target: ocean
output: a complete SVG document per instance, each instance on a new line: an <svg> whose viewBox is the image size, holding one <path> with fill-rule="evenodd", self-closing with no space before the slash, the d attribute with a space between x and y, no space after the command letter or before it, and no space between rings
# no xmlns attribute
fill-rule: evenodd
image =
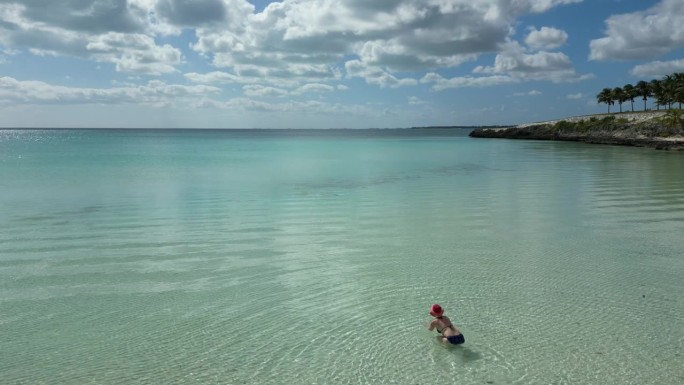
<svg viewBox="0 0 684 385"><path fill-rule="evenodd" d="M469 138L465 129L408 129L400 130L0 130L0 384L682 384L684 380L684 155L672 152L574 143ZM425 326L431 304L439 303L465 336L465 345L445 348Z"/></svg>

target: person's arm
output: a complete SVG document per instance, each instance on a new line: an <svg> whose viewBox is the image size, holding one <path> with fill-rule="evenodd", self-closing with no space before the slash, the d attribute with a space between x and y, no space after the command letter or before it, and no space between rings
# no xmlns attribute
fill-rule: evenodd
<svg viewBox="0 0 684 385"><path fill-rule="evenodd" d="M436 324L436 320L432 320L427 326L428 330L430 331L434 330Z"/></svg>

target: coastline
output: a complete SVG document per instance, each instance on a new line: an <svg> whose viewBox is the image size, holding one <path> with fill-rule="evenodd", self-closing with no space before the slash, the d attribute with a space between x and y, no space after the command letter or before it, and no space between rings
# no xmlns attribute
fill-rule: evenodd
<svg viewBox="0 0 684 385"><path fill-rule="evenodd" d="M673 113L666 111L650 111L646 112L634 112L577 116L554 120L522 124L507 128L477 128L468 135L474 138L495 138L541 140L571 141L595 144L647 147L661 150L684 151L684 124L680 121L681 117L672 119Z"/></svg>

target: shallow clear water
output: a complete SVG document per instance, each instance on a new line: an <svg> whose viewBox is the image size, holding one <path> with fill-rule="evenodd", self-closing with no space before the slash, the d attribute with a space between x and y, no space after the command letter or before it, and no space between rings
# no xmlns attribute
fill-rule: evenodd
<svg viewBox="0 0 684 385"><path fill-rule="evenodd" d="M279 131L4 131L0 138L0 383L111 384L115 383L320 384L489 384L681 384L684 378L684 155L645 149L548 142L471 139L462 130ZM465 346L445 349L424 326L431 303L439 302L467 337Z"/></svg>

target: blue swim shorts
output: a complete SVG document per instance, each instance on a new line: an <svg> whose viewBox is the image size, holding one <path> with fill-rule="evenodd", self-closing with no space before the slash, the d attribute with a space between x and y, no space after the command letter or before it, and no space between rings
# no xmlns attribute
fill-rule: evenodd
<svg viewBox="0 0 684 385"><path fill-rule="evenodd" d="M451 336L446 337L449 343L456 345L463 344L465 341L464 335L460 334L459 335Z"/></svg>

